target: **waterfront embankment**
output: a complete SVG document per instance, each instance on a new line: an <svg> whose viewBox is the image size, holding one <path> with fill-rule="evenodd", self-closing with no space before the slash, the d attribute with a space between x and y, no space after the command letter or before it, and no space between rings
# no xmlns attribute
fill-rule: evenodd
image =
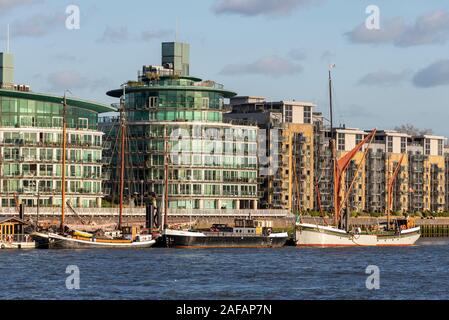
<svg viewBox="0 0 449 320"><path fill-rule="evenodd" d="M175 210L171 210L168 218L170 224L181 227L193 226L197 228L207 228L216 223L233 225L235 218L240 218L251 217L258 220L267 220L272 222L272 227L277 230L282 230L293 232L293 228L296 218L285 210L188 210L179 209ZM114 228L118 220L119 211L118 208L77 208L75 212L66 212L66 222L69 226L90 231L96 230L100 228L107 229ZM416 225L421 227L423 237L449 237L449 217L424 217L422 218L415 218ZM56 208L40 208L38 213L36 208L26 208L25 213L25 220L35 223L37 220L42 227L54 225L59 225L60 209ZM144 226L146 213L144 207L124 208L124 223L137 226ZM360 217L352 217L349 222L352 225L364 227L372 226L386 221L387 217L358 216ZM303 216L302 219L303 223L323 224L323 219L319 217ZM0 216L18 216L17 211L13 208L1 208L0 212ZM332 222L331 218L327 218L325 222Z"/></svg>

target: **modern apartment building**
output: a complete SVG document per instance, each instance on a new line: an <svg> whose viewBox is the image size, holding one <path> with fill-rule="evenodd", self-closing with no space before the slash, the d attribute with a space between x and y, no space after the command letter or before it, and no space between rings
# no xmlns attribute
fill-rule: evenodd
<svg viewBox="0 0 449 320"><path fill-rule="evenodd" d="M20 202L30 207L39 205L48 207L61 205L62 134L63 114L63 97L32 92L29 86L14 84L14 71L13 56L8 53L0 53L0 191L0 206L5 207L16 207ZM102 132L97 130L98 113L114 111L112 107L88 101L68 97L66 117L67 122L66 187L67 198L72 207L100 207L102 198Z"/></svg>
<svg viewBox="0 0 449 320"><path fill-rule="evenodd" d="M392 190L392 200L393 198L392 208L393 212L406 212L408 209L408 194L409 190L408 181L408 141L412 136L391 130L378 130L369 148L366 161L366 203L365 210L369 212L385 212L387 207L388 195L387 191L389 183L393 181L393 175L400 162L400 168Z"/></svg>
<svg viewBox="0 0 449 320"><path fill-rule="evenodd" d="M445 178L446 166L446 161L444 153L444 146L446 138L441 136L425 135L412 137L409 141L408 149L409 153L409 172L410 200L409 211L422 211L441 212L447 210L449 203L446 203L446 183Z"/></svg>
<svg viewBox="0 0 449 320"><path fill-rule="evenodd" d="M162 43L162 66L144 66L136 81L129 81L125 88L125 114L127 123L125 189L126 196L138 203L153 192L162 202L165 186L165 163L168 167L168 200L170 209L254 209L258 207L257 184L257 143L258 127L226 123L222 119L229 109L225 101L237 95L214 81L204 81L189 75L189 45L180 43ZM117 191L118 181L117 168L120 163L115 155L109 154L112 159L110 169L111 177L107 185L108 193L114 202ZM110 120L100 124L105 133L113 146L117 138L118 121ZM123 88L106 93L112 97L119 98L123 97ZM166 155L170 158L167 164Z"/></svg>
<svg viewBox="0 0 449 320"><path fill-rule="evenodd" d="M261 133L259 143L259 183L260 207L272 209L287 209L294 212L312 210L314 206L314 129L312 121L313 110L316 106L310 102L288 101L268 102L263 97L245 96L231 98L230 103L233 111L225 115L225 119L232 122L241 121L257 124Z"/></svg>
<svg viewBox="0 0 449 320"><path fill-rule="evenodd" d="M449 171L447 167L449 160L449 154L444 152L445 138L440 136L413 136L391 130L378 130L372 142L360 150L353 159L347 171L343 191L351 182L357 173L356 179L349 198L349 202L351 211L375 213L384 213L387 207L388 195L388 186L391 181L395 170L400 163L398 175L392 186L392 212L439 212L448 210L449 205L447 193ZM321 114L315 112L314 116L315 136L315 168L320 194L321 207L327 212L331 212L333 195L332 190L332 157L329 145L330 129L324 125L324 120ZM367 136L370 132L358 129L342 128L334 128L334 133L336 140L337 158L341 158ZM367 147L366 159L362 158ZM315 200L315 209L318 210L318 204Z"/></svg>

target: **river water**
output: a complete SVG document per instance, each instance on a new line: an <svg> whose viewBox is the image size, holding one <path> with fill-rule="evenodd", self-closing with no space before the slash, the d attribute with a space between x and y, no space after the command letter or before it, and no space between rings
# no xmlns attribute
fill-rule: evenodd
<svg viewBox="0 0 449 320"><path fill-rule="evenodd" d="M162 249L122 250L84 250L72 251L44 250L22 251L0 251L0 299L145 299L156 300L179 299L235 299L239 300L254 299L274 299L278 300L307 299L449 299L449 239L419 240L418 246L403 248L367 248L301 249L290 247L279 249L220 249L198 250ZM379 271L379 289L367 290L367 266L377 266ZM79 289L67 289L67 282L70 288L76 287L77 270L79 270ZM67 266L74 273L66 274ZM377 283L370 278L369 284Z"/></svg>

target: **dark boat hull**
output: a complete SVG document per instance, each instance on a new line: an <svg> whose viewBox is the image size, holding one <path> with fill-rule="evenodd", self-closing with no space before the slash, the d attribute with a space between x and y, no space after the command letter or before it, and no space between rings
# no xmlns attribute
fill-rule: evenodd
<svg viewBox="0 0 449 320"><path fill-rule="evenodd" d="M66 237L55 234L47 234L42 233L38 234L34 234L34 239L36 242L38 248L53 249L97 249L101 248L106 249L114 249L137 248L147 248L151 247L155 244L156 240L150 240L139 242L104 242L88 240L83 240L71 238Z"/></svg>
<svg viewBox="0 0 449 320"><path fill-rule="evenodd" d="M51 239L49 245L49 249L112 249L143 248L149 248L154 245L155 241L142 243L138 243L141 245L130 244L126 245L110 245L96 244L92 242L77 242L61 240L57 240Z"/></svg>
<svg viewBox="0 0 449 320"><path fill-rule="evenodd" d="M165 235L158 239L159 241L157 246L161 247L176 248L199 248L197 249L206 248L278 248L282 247L286 244L288 237L251 236L211 236L201 237L178 235Z"/></svg>

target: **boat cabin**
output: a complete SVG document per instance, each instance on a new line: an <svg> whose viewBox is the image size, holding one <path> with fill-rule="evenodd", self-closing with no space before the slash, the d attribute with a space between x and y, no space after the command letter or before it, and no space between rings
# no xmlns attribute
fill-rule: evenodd
<svg viewBox="0 0 449 320"><path fill-rule="evenodd" d="M269 235L271 233L272 229L272 221L262 221L250 219L235 219L235 224L234 233L241 234L265 235Z"/></svg>
<svg viewBox="0 0 449 320"><path fill-rule="evenodd" d="M21 235L22 235L24 229L27 224L23 221L17 218L11 217L0 217L0 240L1 238L4 242L6 238L10 236Z"/></svg>
<svg viewBox="0 0 449 320"><path fill-rule="evenodd" d="M398 229L402 229L401 230L414 228L416 226L415 224L415 220L412 218L406 218L402 219L396 219L395 224L396 224Z"/></svg>
<svg viewBox="0 0 449 320"><path fill-rule="evenodd" d="M213 224L211 228L210 229L211 232L233 232L233 228L228 226L227 224Z"/></svg>
<svg viewBox="0 0 449 320"><path fill-rule="evenodd" d="M139 228L135 226L123 226L121 230L123 238L134 241L139 234Z"/></svg>
<svg viewBox="0 0 449 320"><path fill-rule="evenodd" d="M379 223L379 225L380 229L384 231L391 230L402 230L411 229L415 227L416 227L415 220L412 218L397 218L399 219L394 219L390 221L390 225L389 226L387 222L383 222Z"/></svg>

